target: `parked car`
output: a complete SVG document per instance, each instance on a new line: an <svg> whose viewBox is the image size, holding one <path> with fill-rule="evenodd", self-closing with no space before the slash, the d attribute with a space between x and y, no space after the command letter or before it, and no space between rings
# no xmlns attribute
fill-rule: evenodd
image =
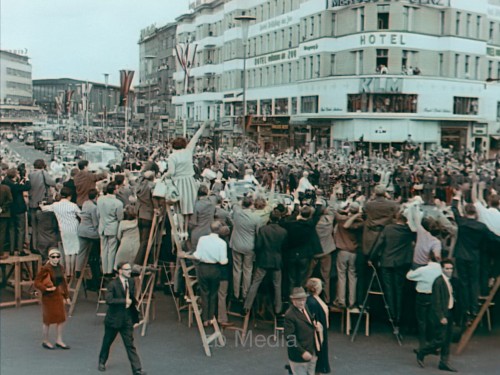
<svg viewBox="0 0 500 375"><path fill-rule="evenodd" d="M28 134L25 140L25 144L28 145L34 145L35 141L35 138L33 134L29 134L29 136Z"/></svg>
<svg viewBox="0 0 500 375"><path fill-rule="evenodd" d="M6 138L10 143L14 138L14 134L11 132L10 132L6 134Z"/></svg>

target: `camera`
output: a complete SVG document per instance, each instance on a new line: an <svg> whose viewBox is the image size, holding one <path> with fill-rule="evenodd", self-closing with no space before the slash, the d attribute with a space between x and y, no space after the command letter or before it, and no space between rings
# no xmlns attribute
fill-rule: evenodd
<svg viewBox="0 0 500 375"><path fill-rule="evenodd" d="M25 179L26 177L26 167L24 163L23 163L19 165L17 169L19 173L20 177L20 179Z"/></svg>

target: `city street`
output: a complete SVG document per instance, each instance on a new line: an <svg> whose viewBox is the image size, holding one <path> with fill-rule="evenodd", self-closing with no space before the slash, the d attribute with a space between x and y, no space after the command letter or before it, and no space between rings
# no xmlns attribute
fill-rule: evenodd
<svg viewBox="0 0 500 375"><path fill-rule="evenodd" d="M234 374L242 375L267 374L285 375L286 351L282 338L276 343L271 338L272 326L266 323L258 323L257 328L252 328L247 342L236 342L233 331L228 332L226 347L213 349L211 358L205 356L196 327L187 328L187 315L183 313L183 321L179 324L171 297L157 291L156 298L156 319L149 327L145 337L141 337L136 329L136 342L146 371L150 374ZM41 308L35 305L1 310L1 361L0 374L5 375L44 374L58 375L77 374L97 374L97 360L103 333L103 317L95 317L96 293L89 292L88 300L81 294L73 317L68 319L64 336L65 344L72 346L70 351L55 350L51 352L41 347ZM329 336L330 360L334 374L340 375L355 374L372 374L395 375L444 374L437 369L438 358L433 356L426 358L426 369L418 368L413 350L417 343L416 337L404 337L402 347L398 346L388 327L372 318L371 336L358 335L355 342L351 344L350 337L339 333L339 322L337 313L332 319ZM500 332L497 325L493 332L488 333L485 327L480 327L462 355L451 357L451 362L461 374L478 375L497 375L499 370ZM106 373L120 375L131 373L122 342L118 337L113 346ZM9 296L9 291L3 298Z"/></svg>
<svg viewBox="0 0 500 375"><path fill-rule="evenodd" d="M34 149L33 145L26 145L25 143L15 140L11 142L2 141L2 146L11 150L21 158L25 160L29 165L26 166L32 169L32 164L34 160L39 159L44 159L49 166L51 160L51 156L39 150Z"/></svg>

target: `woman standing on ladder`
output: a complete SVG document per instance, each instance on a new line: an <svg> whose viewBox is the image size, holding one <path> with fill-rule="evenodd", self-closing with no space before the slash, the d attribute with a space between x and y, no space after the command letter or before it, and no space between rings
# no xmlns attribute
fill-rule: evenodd
<svg viewBox="0 0 500 375"><path fill-rule="evenodd" d="M174 150L168 159L168 170L165 177L172 179L179 192L180 197L179 202L180 212L184 217L183 224L179 223L179 227L183 229L185 233L187 232L188 216L194 213L194 204L196 200L198 191L198 184L194 177L193 155L197 143L206 126L205 122L198 130L189 142L184 138L180 137L173 140L172 145Z"/></svg>

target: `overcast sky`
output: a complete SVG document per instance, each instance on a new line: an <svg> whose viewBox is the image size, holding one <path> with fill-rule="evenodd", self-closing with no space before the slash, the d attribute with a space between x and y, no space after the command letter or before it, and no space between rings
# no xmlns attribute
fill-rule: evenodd
<svg viewBox="0 0 500 375"><path fill-rule="evenodd" d="M140 30L154 23L159 26L172 22L180 15L188 12L188 0L0 0L0 48L7 50L19 50L26 51L31 60L34 79L47 78L71 78L103 82L103 73L110 73L110 84L119 84L119 69L134 69L137 77L139 55L137 42L140 35Z"/></svg>

